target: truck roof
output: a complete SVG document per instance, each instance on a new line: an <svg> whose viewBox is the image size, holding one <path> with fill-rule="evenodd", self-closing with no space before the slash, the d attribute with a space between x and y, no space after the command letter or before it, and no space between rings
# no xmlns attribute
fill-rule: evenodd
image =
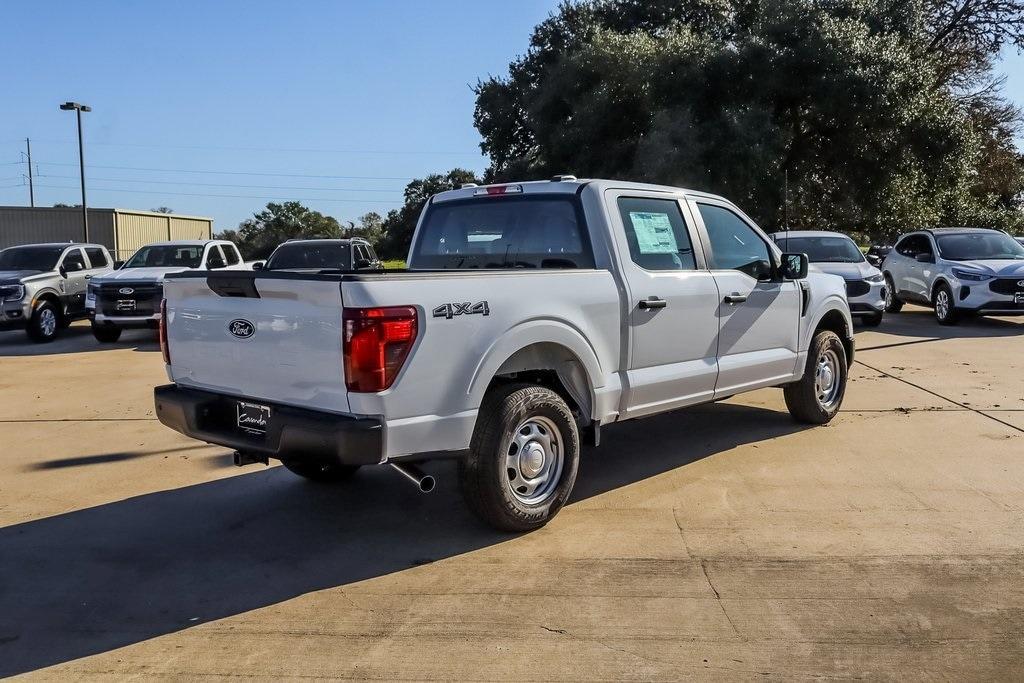
<svg viewBox="0 0 1024 683"><path fill-rule="evenodd" d="M849 238L849 235L838 231L814 230L782 230L771 233L768 235L774 239L784 239L788 236L797 237L832 237L837 236Z"/></svg>
<svg viewBox="0 0 1024 683"><path fill-rule="evenodd" d="M184 239L182 240L178 240L160 241L148 243L144 246L171 246L175 245L186 246L204 246L211 243L232 243L228 240L210 239L194 239L190 240Z"/></svg>
<svg viewBox="0 0 1024 683"><path fill-rule="evenodd" d="M570 194L578 192L585 186L594 186L600 193L607 189L620 189L653 192L676 193L683 192L703 197L727 201L724 197L704 192L666 185L603 179L578 179L573 176L556 176L549 180L522 181L481 185L469 184L457 189L442 192L433 196L431 202L442 202L489 194L502 194L501 188L518 188L514 193L531 194Z"/></svg>
<svg viewBox="0 0 1024 683"><path fill-rule="evenodd" d="M62 242L49 242L45 243L39 243L16 245L3 248L5 249L30 248L37 247L60 248L66 248L73 247L106 248L104 245L96 243Z"/></svg>

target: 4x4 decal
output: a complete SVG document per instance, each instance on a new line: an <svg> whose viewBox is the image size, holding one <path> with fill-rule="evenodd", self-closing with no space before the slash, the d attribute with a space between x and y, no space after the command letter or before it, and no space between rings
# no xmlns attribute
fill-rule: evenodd
<svg viewBox="0 0 1024 683"><path fill-rule="evenodd" d="M440 305L434 308L432 312L433 317L443 317L449 320L456 316L463 315L480 314L485 316L489 315L489 306L487 300L474 303L469 302L459 303L448 303Z"/></svg>

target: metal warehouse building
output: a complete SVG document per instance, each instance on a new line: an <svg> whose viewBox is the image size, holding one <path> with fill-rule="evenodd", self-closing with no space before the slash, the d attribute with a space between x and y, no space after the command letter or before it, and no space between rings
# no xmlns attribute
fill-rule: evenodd
<svg viewBox="0 0 1024 683"><path fill-rule="evenodd" d="M90 241L105 245L116 260L126 260L139 248L151 242L184 239L208 239L212 237L213 223L211 218L122 209L88 208ZM0 206L0 248L18 245L49 242L84 241L81 208Z"/></svg>

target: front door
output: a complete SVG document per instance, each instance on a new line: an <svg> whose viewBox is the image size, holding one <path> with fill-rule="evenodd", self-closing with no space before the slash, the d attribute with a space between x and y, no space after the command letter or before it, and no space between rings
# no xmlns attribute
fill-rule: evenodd
<svg viewBox="0 0 1024 683"><path fill-rule="evenodd" d="M87 271L87 265L81 248L75 247L66 251L61 263L63 292L67 312L72 315L78 315L84 312L87 286L90 275Z"/></svg>
<svg viewBox="0 0 1024 683"><path fill-rule="evenodd" d="M617 252L627 290L628 312L628 359L623 411L626 417L634 417L710 400L713 396L717 372L716 356L718 331L717 312L718 289L699 249L684 198L658 193L610 191L607 196L609 213L621 228L615 231Z"/></svg>
<svg viewBox="0 0 1024 683"><path fill-rule="evenodd" d="M690 204L701 218L707 243L708 259L721 295L716 306L719 325L717 354L719 370L715 393L716 399L764 386L770 386L792 379L797 370L800 313L802 296L797 282L776 279L776 259L765 235L727 204L701 199Z"/></svg>

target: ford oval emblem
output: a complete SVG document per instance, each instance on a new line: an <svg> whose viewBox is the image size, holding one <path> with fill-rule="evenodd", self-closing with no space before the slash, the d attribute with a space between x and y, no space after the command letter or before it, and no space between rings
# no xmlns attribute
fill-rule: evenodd
<svg viewBox="0 0 1024 683"><path fill-rule="evenodd" d="M235 319L230 322L228 326L228 331L237 338L242 339L246 339L252 337L255 332L255 325L250 321L243 319Z"/></svg>
<svg viewBox="0 0 1024 683"><path fill-rule="evenodd" d="M133 294L135 290L129 287L125 287L118 290L119 294L125 295L129 295Z"/></svg>

